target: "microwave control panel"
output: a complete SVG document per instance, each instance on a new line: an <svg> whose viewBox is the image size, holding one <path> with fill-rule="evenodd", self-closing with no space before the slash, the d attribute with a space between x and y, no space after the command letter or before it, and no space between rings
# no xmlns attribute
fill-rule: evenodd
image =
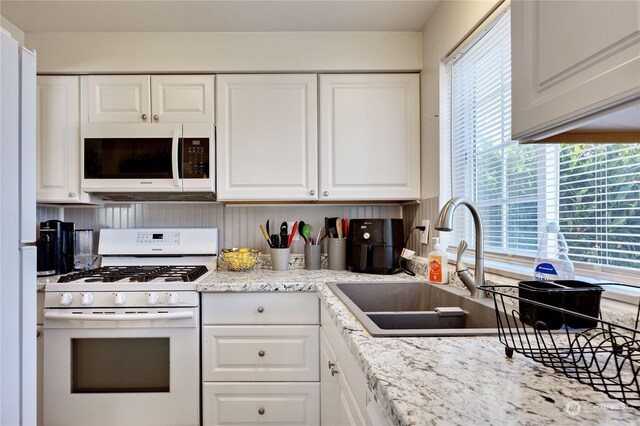
<svg viewBox="0 0 640 426"><path fill-rule="evenodd" d="M183 156L182 178L210 178L209 174L210 167L209 163L210 153L210 143L209 138L183 138L183 144L182 148Z"/></svg>

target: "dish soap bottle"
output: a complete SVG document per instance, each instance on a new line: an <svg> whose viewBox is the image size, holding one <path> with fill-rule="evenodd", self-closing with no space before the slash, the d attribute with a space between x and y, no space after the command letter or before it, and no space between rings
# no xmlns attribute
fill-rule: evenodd
<svg viewBox="0 0 640 426"><path fill-rule="evenodd" d="M448 256L446 252L442 251L439 241L439 238L436 237L431 239L435 241L434 250L428 254L428 278L430 282L435 283L444 284L448 283Z"/></svg>
<svg viewBox="0 0 640 426"><path fill-rule="evenodd" d="M534 266L534 279L538 281L569 280L574 280L574 270L573 265L568 256L568 247L564 236L560 233L558 224L555 222L549 222L546 227L546 231L541 240L537 253Z"/></svg>

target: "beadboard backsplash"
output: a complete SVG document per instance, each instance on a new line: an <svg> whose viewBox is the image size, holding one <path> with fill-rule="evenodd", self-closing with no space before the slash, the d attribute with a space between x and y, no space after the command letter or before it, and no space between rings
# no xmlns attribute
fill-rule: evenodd
<svg viewBox="0 0 640 426"><path fill-rule="evenodd" d="M239 247L250 247L259 249L264 253L268 253L269 248L259 229L259 223L264 225L269 218L271 233L278 233L280 222L302 220L312 225L314 235L324 223L324 217L369 218L402 218L402 207L398 205L354 205L348 206L304 205L226 206L214 203L113 203L100 207L87 207L75 206L65 207L60 216L57 207L50 212L48 207L38 207L38 220L57 219L74 222L76 229L94 229L97 233L101 228L215 227L219 229L220 248ZM303 240L292 243L292 253L303 253Z"/></svg>

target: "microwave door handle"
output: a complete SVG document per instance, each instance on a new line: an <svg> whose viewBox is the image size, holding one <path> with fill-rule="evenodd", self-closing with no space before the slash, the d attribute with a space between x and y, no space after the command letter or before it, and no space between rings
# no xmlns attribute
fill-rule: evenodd
<svg viewBox="0 0 640 426"><path fill-rule="evenodd" d="M172 170L174 185L176 187L180 187L180 180L178 170L179 172L178 161L178 156L179 142L180 136L179 131L175 130L173 135L172 148Z"/></svg>

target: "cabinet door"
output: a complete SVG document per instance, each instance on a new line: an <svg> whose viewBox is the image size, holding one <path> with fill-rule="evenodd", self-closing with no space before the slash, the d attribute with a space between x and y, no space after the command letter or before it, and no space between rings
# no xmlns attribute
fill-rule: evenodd
<svg viewBox="0 0 640 426"><path fill-rule="evenodd" d="M338 362L336 366L338 384L337 407L336 413L337 417L336 425L355 426L363 426L367 424L365 418L356 401L356 399L350 386L341 370L341 366Z"/></svg>
<svg viewBox="0 0 640 426"><path fill-rule="evenodd" d="M217 75L217 199L223 201L238 200L242 201L279 200L317 200L317 93L316 75Z"/></svg>
<svg viewBox="0 0 640 426"><path fill-rule="evenodd" d="M203 326L202 331L202 376L204 381L318 381L318 356L319 352L318 333L319 326Z"/></svg>
<svg viewBox="0 0 640 426"><path fill-rule="evenodd" d="M67 76L39 76L37 80L37 106L36 151L37 191L36 198L38 202L62 203L80 201L80 162L79 158L80 148L79 132L80 120L79 77Z"/></svg>
<svg viewBox="0 0 640 426"><path fill-rule="evenodd" d="M318 383L252 383L204 383L202 395L203 413L203 425L251 425L255 424L284 425L319 425L319 394Z"/></svg>
<svg viewBox="0 0 640 426"><path fill-rule="evenodd" d="M552 129L562 126L569 126L572 122L640 97L640 1L543 1L512 1L511 31L512 43L512 138L526 141L562 131Z"/></svg>
<svg viewBox="0 0 640 426"><path fill-rule="evenodd" d="M92 75L87 77L88 101L88 118L90 123L127 122L137 123L144 122L151 122L150 109L150 77L146 75Z"/></svg>
<svg viewBox="0 0 640 426"><path fill-rule="evenodd" d="M201 122L214 123L214 75L160 75L151 77L152 122L190 123Z"/></svg>
<svg viewBox="0 0 640 426"><path fill-rule="evenodd" d="M420 127L419 104L419 74L350 74L320 75L320 200L395 200L418 199L420 195Z"/></svg>
<svg viewBox="0 0 640 426"><path fill-rule="evenodd" d="M320 333L320 402L321 406L320 410L321 422L322 425L337 425L338 382L331 372L331 363L336 363L337 358L331 347L323 330L321 328Z"/></svg>

